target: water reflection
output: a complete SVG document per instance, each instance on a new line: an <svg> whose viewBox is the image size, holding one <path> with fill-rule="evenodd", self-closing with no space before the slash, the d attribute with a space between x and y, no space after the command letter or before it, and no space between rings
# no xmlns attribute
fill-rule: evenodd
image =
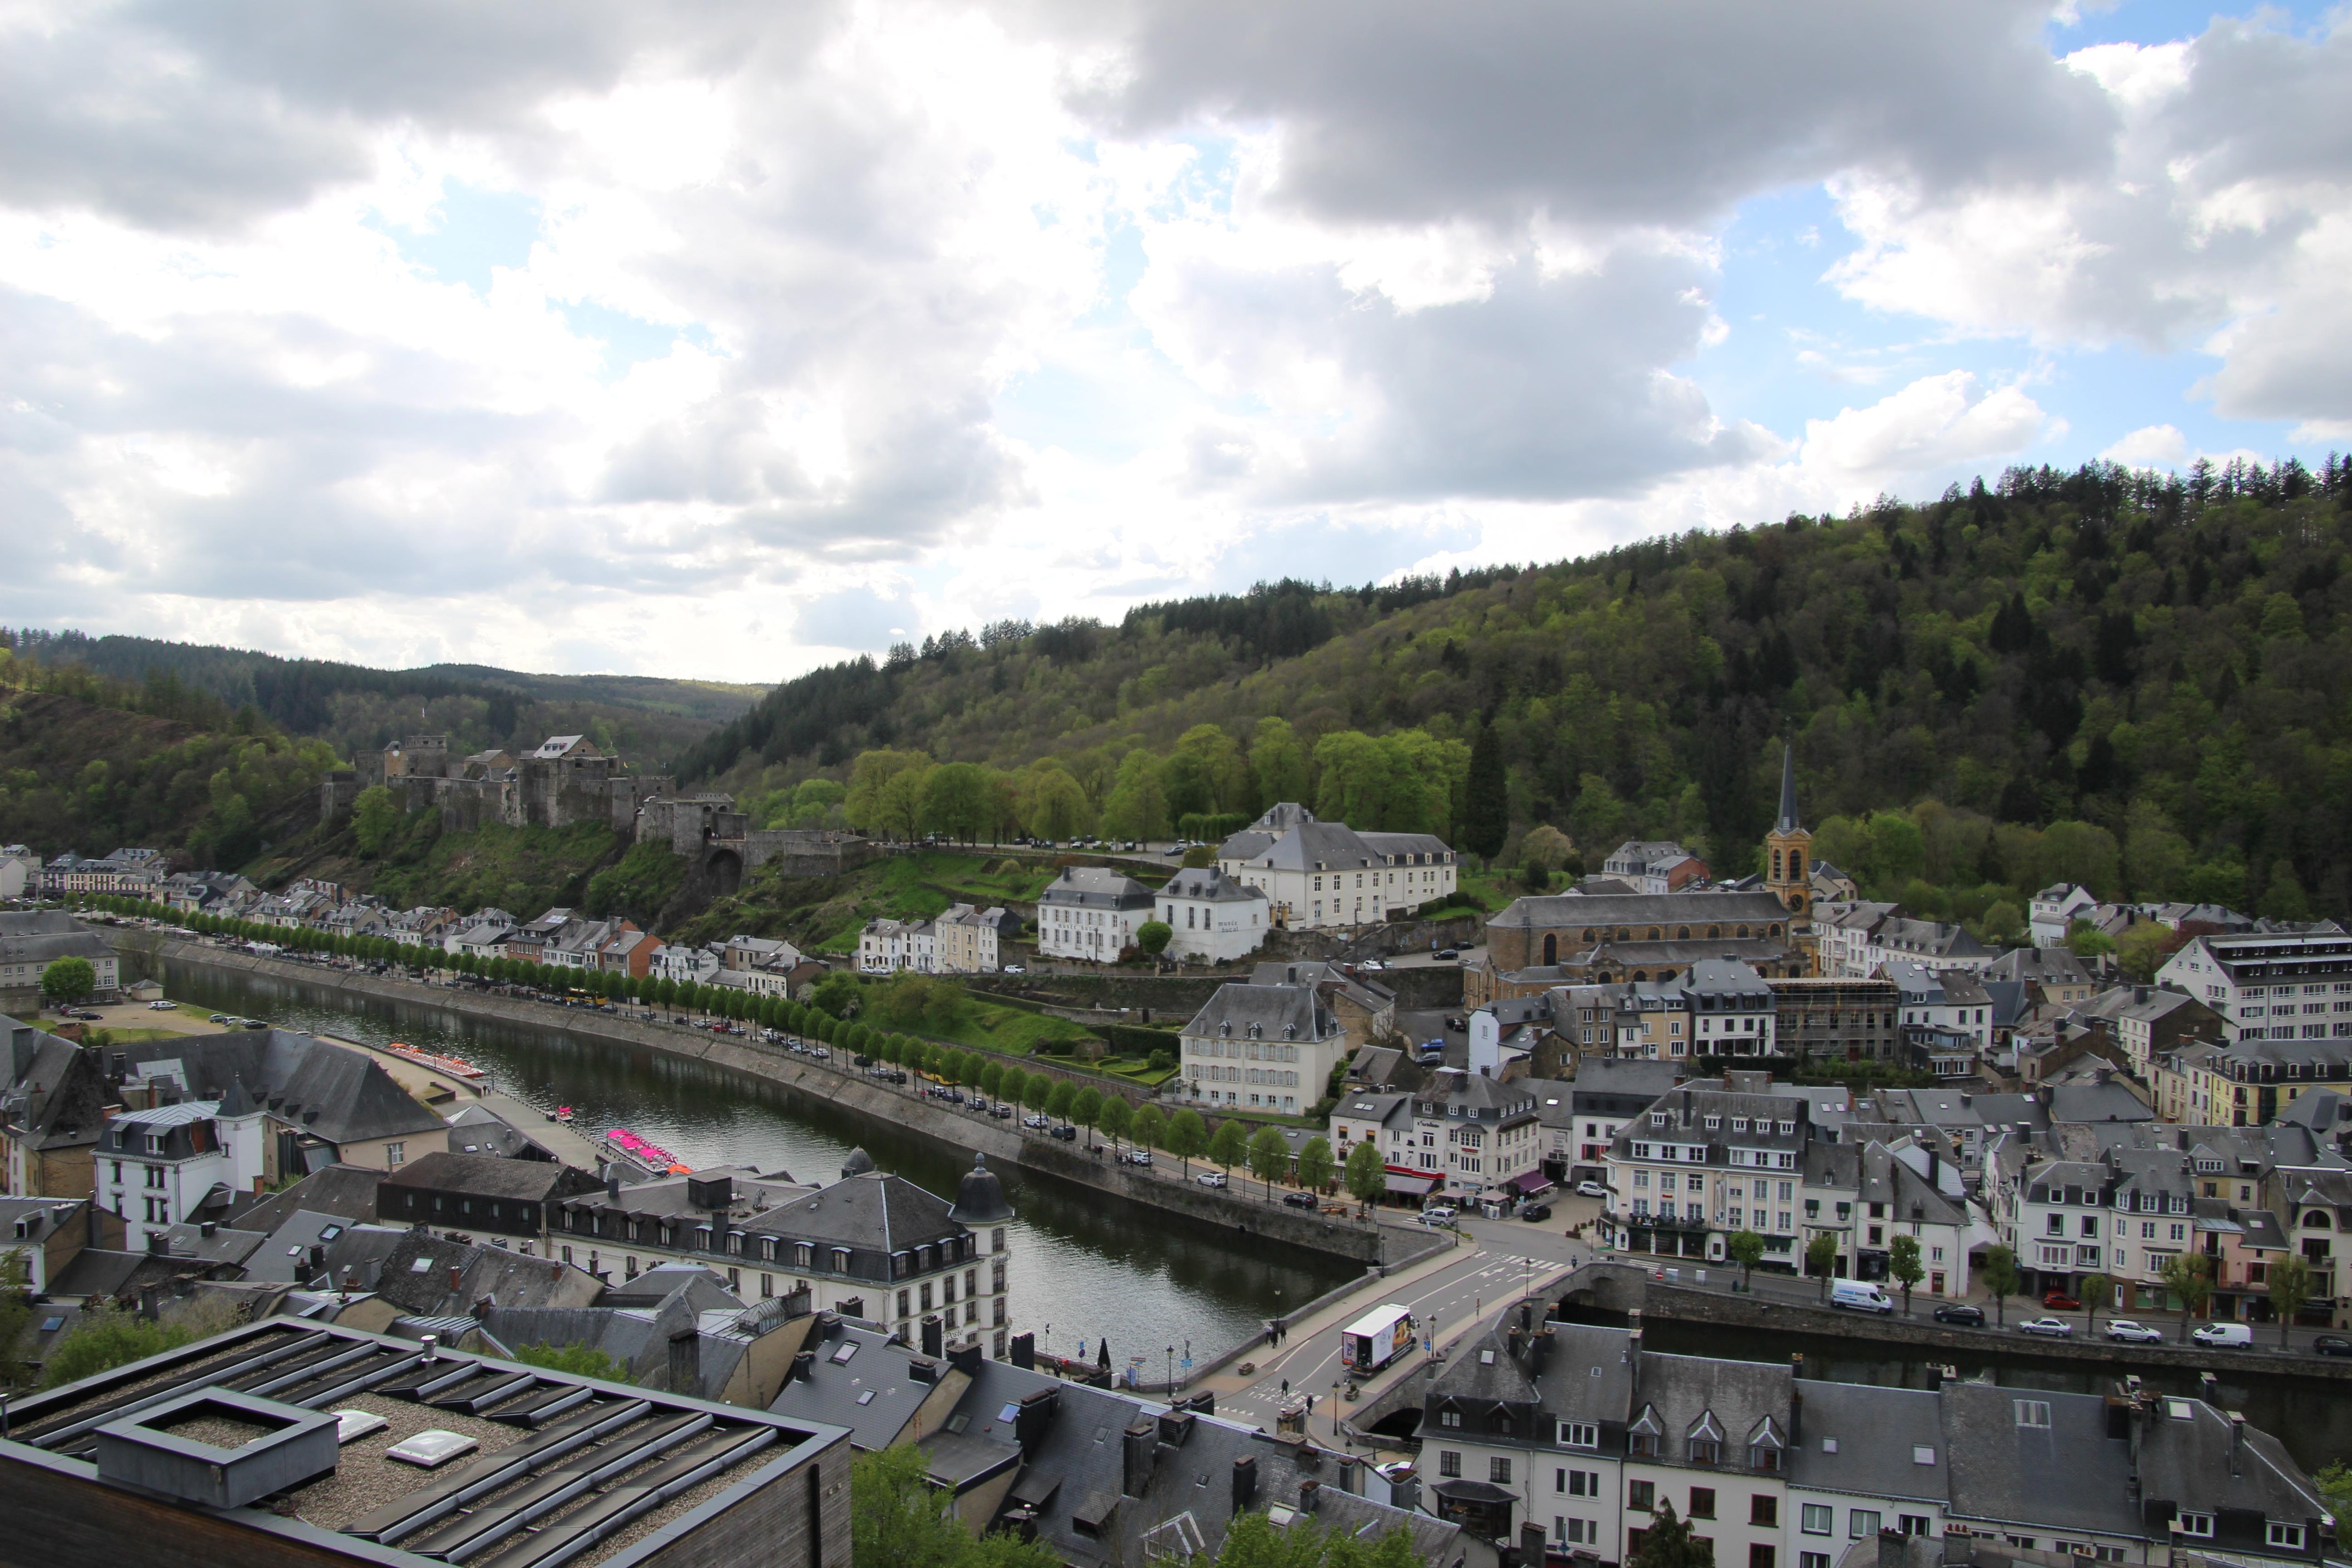
<svg viewBox="0 0 2352 1568"><path fill-rule="evenodd" d="M381 1043L394 1038L460 1054L492 1071L498 1089L541 1110L570 1104L583 1130L626 1126L696 1166L738 1163L811 1180L832 1177L853 1146L862 1144L880 1167L950 1194L971 1157L828 1100L694 1062L576 1039L556 1031L483 1022L428 1005L352 998L330 989L173 963L167 977L173 997L212 1009L268 1018L274 1025ZM1161 1376L1169 1345L1205 1361L1255 1331L1258 1325L1353 1277L1346 1262L1293 1249L1271 1248L1193 1221L1134 1205L1040 1173L1007 1167L998 1172L1019 1215L1011 1241L1015 1327L1039 1332L1042 1347L1075 1355L1083 1338L1089 1354L1108 1333L1115 1358L1146 1353L1148 1375Z"/></svg>

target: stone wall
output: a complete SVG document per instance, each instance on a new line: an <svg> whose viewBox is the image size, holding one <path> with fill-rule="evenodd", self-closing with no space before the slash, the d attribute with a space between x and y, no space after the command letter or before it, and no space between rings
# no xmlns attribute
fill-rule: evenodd
<svg viewBox="0 0 2352 1568"><path fill-rule="evenodd" d="M1229 1190L1156 1177L1088 1154L1078 1145L1028 1135L1013 1125L980 1118L866 1079L845 1063L839 1068L741 1039L667 1025L644 1023L519 997L427 985L415 982L232 952L197 942L166 943L164 960L257 974L321 989L561 1032L577 1041L658 1053L755 1077L944 1143L1068 1180L1104 1193L1270 1241L1367 1263L1379 1261L1385 1237L1390 1249L1417 1247L1426 1237L1418 1229L1341 1221L1264 1201L1237 1173ZM1051 1064L1030 1064L1057 1077Z"/></svg>

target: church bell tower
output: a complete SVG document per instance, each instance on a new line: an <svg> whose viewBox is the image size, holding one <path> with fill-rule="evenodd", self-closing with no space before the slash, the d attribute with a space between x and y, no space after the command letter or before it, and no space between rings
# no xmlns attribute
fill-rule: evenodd
<svg viewBox="0 0 2352 1568"><path fill-rule="evenodd" d="M1799 822L1793 764L1793 742L1784 742L1780 806L1776 825L1765 840L1766 855L1765 889L1778 897L1792 915L1792 925L1809 924L1811 898L1811 834Z"/></svg>

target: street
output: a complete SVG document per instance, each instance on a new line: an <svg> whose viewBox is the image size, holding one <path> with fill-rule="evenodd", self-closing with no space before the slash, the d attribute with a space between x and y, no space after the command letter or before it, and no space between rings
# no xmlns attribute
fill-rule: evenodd
<svg viewBox="0 0 2352 1568"><path fill-rule="evenodd" d="M1287 1342L1252 1358L1256 1370L1245 1385L1233 1373L1204 1380L1202 1386L1216 1390L1218 1412L1273 1428L1284 1389L1319 1395L1309 1424L1319 1435L1329 1436L1330 1397L1347 1380L1340 1358L1340 1334L1345 1326L1382 1303L1393 1302L1409 1308L1421 1326L1423 1339L1443 1345L1499 1304L1519 1299L1533 1283L1542 1283L1591 1258L1590 1247L1563 1236L1558 1224L1530 1225L1512 1220L1473 1220L1463 1225L1464 1246L1435 1273L1403 1282L1392 1293L1359 1292L1339 1309L1318 1314L1312 1331L1301 1325ZM1418 1353L1401 1360L1418 1361Z"/></svg>

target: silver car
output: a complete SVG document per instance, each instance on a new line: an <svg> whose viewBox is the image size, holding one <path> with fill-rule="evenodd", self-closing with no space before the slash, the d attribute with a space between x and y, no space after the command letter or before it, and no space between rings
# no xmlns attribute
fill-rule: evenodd
<svg viewBox="0 0 2352 1568"><path fill-rule="evenodd" d="M2160 1343L2165 1340L2162 1332L2134 1321L2126 1320L2112 1320L2105 1326L2106 1337L2115 1342L2136 1343Z"/></svg>

